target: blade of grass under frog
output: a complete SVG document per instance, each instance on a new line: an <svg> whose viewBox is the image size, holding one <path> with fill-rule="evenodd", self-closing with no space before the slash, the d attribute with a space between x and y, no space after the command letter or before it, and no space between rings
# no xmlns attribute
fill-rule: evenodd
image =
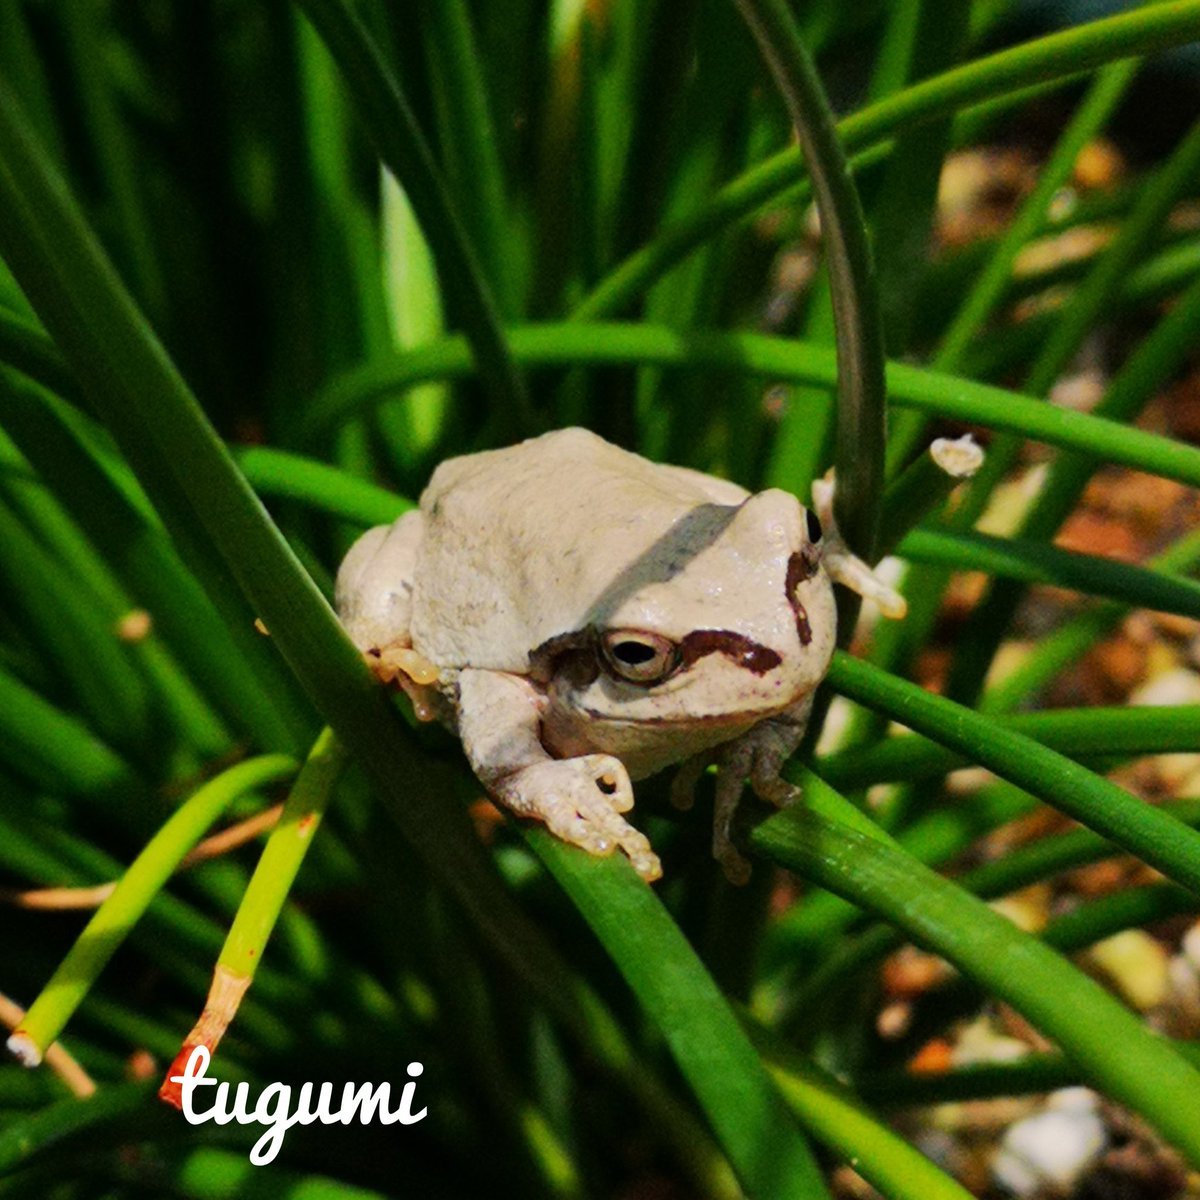
<svg viewBox="0 0 1200 1200"><path fill-rule="evenodd" d="M749 1194L764 1197L814 1197L826 1195L821 1176L799 1131L781 1112L773 1084L728 1004L657 896L638 879L627 859L597 859L579 854L541 829L525 829L526 838L596 933L644 1008L670 1044L683 1073L699 1097Z"/></svg>

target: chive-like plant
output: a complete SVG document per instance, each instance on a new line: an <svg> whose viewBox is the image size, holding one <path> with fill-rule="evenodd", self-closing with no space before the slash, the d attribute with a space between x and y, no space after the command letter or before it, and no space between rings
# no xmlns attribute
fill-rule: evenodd
<svg viewBox="0 0 1200 1200"><path fill-rule="evenodd" d="M0 1066L0 1197L513 1195L569 1198L650 1193L770 1200L846 1194L849 1166L887 1198L965 1197L980 1179L922 1154L921 1107L944 1100L1024 1097L1083 1082L1132 1115L1164 1157L1200 1170L1200 1062L1185 1029L1168 1038L1078 956L1118 934L1153 927L1161 955L1200 908L1200 804L1177 772L1148 803L1127 765L1200 750L1200 704L1071 703L1079 662L1139 611L1168 614L1157 656L1176 659L1200 616L1200 536L1159 516L1140 562L1056 542L1092 483L1139 472L1175 489L1194 521L1200 446L1137 420L1189 366L1200 328L1200 123L1145 133L1147 90L1195 87L1159 55L1200 38L1200 1L1172 0L1035 36L1006 0L901 0L884 6L774 0L437 0L60 4L15 0L0 6L0 1000L15 1057ZM423 728L373 680L330 609L331 577L355 535L406 511L440 458L579 423L650 457L800 494L835 466L840 529L864 558L894 551L910 617L878 626L842 603L839 644L806 748L788 768L804 803L747 820L738 837L757 865L749 887L731 888L708 857L706 816L675 813L662 786L640 787L638 816L663 852L666 877L652 889L619 857L596 859L491 810L452 739ZM298 1125L269 1166L246 1163L261 1126L186 1122L171 1076L200 1044L214 1075L258 1095L271 1084L416 1082L425 1116L412 1124ZM938 183L1000 144L1023 146L1037 167L995 219L955 241ZM953 1061L958 1029L979 1015L1023 1032L1028 1054L976 1067ZM952 964L916 995L889 1001L880 965L910 942ZM1037 930L1020 927L987 902L1053 883L1071 906ZM948 475L926 452L933 437L967 429L987 446L973 479ZM1107 859L1134 864L1105 896L1072 893L1066 872ZM1080 163L1104 158L1118 116L1132 165L1097 183ZM1051 400L1057 384L1100 359L1087 411ZM965 577L985 580L950 637Z"/></svg>

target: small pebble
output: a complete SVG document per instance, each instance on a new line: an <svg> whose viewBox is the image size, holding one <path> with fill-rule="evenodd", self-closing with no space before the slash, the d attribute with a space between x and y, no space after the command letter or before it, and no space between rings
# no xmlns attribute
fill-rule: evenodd
<svg viewBox="0 0 1200 1200"><path fill-rule="evenodd" d="M1139 1011L1145 1012L1161 1003L1166 996L1168 984L1168 955L1162 944L1142 930L1130 929L1114 935L1094 945L1088 953L1088 960L1101 970L1124 999Z"/></svg>
<svg viewBox="0 0 1200 1200"><path fill-rule="evenodd" d="M1043 1111L1019 1121L1007 1130L992 1164L992 1176L998 1184L1017 1197L1031 1197L1047 1187L1066 1193L1106 1147L1107 1137L1103 1122L1097 1112L1097 1096L1088 1089L1076 1087L1053 1093Z"/></svg>

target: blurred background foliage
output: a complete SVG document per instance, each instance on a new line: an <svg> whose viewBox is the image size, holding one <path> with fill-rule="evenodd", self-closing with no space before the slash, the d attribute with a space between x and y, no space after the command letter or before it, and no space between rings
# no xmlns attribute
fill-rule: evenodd
<svg viewBox="0 0 1200 1200"><path fill-rule="evenodd" d="M1199 758L1200 270L1200 3L802 2L790 9L836 113L874 247L874 277L858 302L882 327L891 404L886 487L854 502L877 515L912 613L904 624L862 623L834 666L823 738L793 769L808 801L745 832L758 864L750 887L731 890L708 857L709 813L675 814L660 780L639 787L638 819L662 852L667 876L651 893L617 859L597 862L498 817L445 733L412 725L371 686L322 606L341 555L362 528L397 516L441 458L575 422L655 458L799 493L836 458L835 325L818 226L785 108L735 4L709 0L269 0L0 0L0 988L5 1022L66 1036L41 1071L0 1064L0 1196L821 1196L941 1197L1051 1187L1011 1172L1014 1129L1045 1114L1044 1093L1083 1082L1101 1093L1059 1140L1100 1132L1062 1185L1082 1195L1191 1196L1200 1160ZM201 1010L217 962L254 979L212 1069L223 1080L402 1082L419 1060L420 1124L295 1128L271 1167L247 1164L257 1127L189 1125L153 1093ZM986 466L956 492L923 452L932 436L970 432L989 446ZM250 888L261 839L287 796L282 832L320 831L273 847ZM357 765L323 738L289 794L286 783L328 722ZM236 834L183 859L216 821ZM84 911L124 883L82 938Z"/></svg>

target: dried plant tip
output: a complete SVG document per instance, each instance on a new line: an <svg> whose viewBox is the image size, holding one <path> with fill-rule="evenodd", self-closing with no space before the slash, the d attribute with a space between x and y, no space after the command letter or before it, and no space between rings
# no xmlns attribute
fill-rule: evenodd
<svg viewBox="0 0 1200 1200"><path fill-rule="evenodd" d="M251 977L218 965L200 1018L185 1039L181 1049L169 1068L158 1094L160 1099L178 1109L182 1109L182 1087L172 1077L184 1075L188 1061L196 1047L203 1045L212 1056L234 1018L251 981Z"/></svg>
<svg viewBox="0 0 1200 1200"><path fill-rule="evenodd" d="M975 441L972 435L968 433L956 439L939 438L934 440L929 448L930 456L938 467L947 474L957 479L970 478L979 470L985 459L985 452Z"/></svg>

